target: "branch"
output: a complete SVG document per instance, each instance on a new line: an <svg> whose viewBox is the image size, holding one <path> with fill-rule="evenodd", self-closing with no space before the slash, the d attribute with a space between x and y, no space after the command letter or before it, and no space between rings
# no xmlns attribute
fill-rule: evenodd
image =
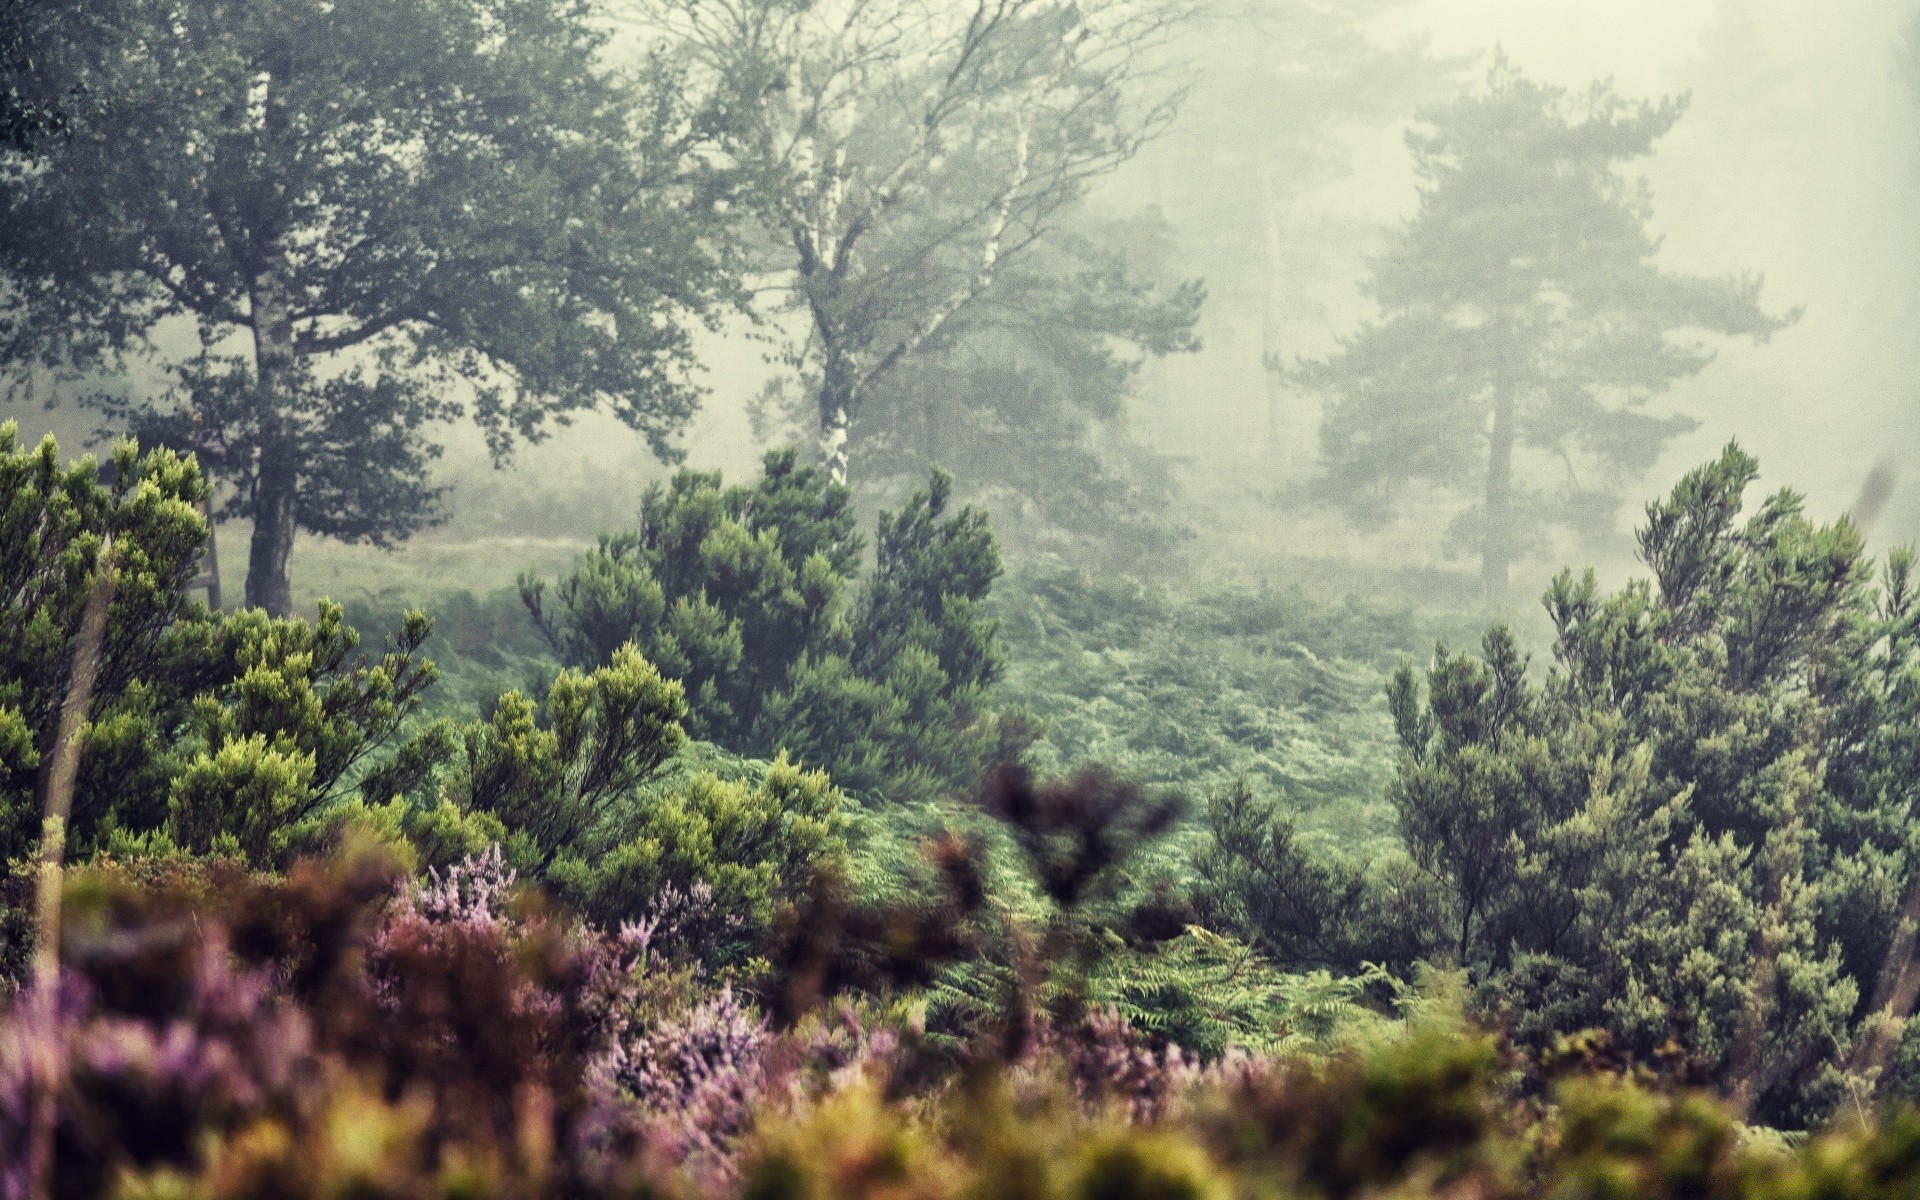
<svg viewBox="0 0 1920 1200"><path fill-rule="evenodd" d="M1014 201L1025 184L1030 164L1031 132L1031 114L1023 110L1017 126L1015 171L1002 195L995 220L982 247L980 267L966 284L954 291L943 305L937 306L914 332L894 346L860 382L863 388L888 371L902 359L916 350L957 312L993 284L1002 256L1002 241L1008 226Z"/></svg>

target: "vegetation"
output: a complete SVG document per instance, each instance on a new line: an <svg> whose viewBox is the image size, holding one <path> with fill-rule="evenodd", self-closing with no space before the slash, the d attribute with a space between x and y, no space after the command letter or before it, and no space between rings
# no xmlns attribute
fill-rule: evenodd
<svg viewBox="0 0 1920 1200"><path fill-rule="evenodd" d="M946 476L878 523L873 571L854 594L862 550L844 487L781 451L750 487L687 471L643 498L641 529L609 538L554 590L528 579L523 600L564 664L537 694L504 689L473 719L430 711L429 619L413 612L380 655L363 655L337 604L307 620L211 611L185 597L206 532L193 460L121 444L110 473L13 444L0 462L8 565L5 830L15 871L4 922L14 978L0 1135L90 1195L106 1176L208 1189L381 1170L416 1187L478 1154L483 1192L538 1170L570 1187L806 1188L826 1162L793 1149L816 1114L959 1161L945 1173L1008 1170L977 1122L1002 1120L1047 1178L1088 1154L1169 1155L1210 1189L1352 1171L1532 1194L1591 1164L1557 1157L1587 1137L1650 1172L1606 1122L1688 1122L1728 1179L1791 1179L1825 1160L1771 1150L1742 1123L1808 1131L1913 1094L1916 887L1907 830L1920 774L1920 635L1909 551L1892 553L1876 577L1850 524L1816 525L1787 490L1742 515L1758 465L1732 445L1650 508L1639 542L1652 577L1610 594L1566 572L1546 595L1554 665L1534 675L1511 630L1383 678L1384 660L1421 635L1415 614L1243 590L1189 598L1036 570L993 599L1000 559L980 514L949 511ZM76 971L71 998L25 975L39 799L85 600L108 569L117 585L67 844L82 870L60 954ZM1392 1138L1332 1167L1284 1134L1317 1103L1353 1108L1359 1079L1388 1114L1477 1113L1441 1158L1396 1167ZM1213 741L1172 741L1197 693L1286 716L1291 737L1221 725ZM1179 794L1075 763L1089 751L1211 795L1197 814ZM101 1056L105 1038L159 1039L162 1028L192 1030L192 1050ZM129 1135L123 1096L169 1096L170 1123ZM391 1131L368 1159L331 1141L342 1120ZM553 1100L537 1114L489 1097L532 1080ZM1012 694L1059 715L1047 728L990 707ZM1368 830L1353 793L1383 793L1393 830ZM1294 1116L1258 1135L1230 1132L1268 1105ZM1839 1141L1868 1156L1905 1124ZM524 1136L558 1156L525 1160L499 1149ZM189 914L186 943L143 933ZM124 980L180 979L138 1000ZM834 781L843 771L868 802L848 807ZM1127 1157L1129 1187L1159 1167Z"/></svg>
<svg viewBox="0 0 1920 1200"><path fill-rule="evenodd" d="M1639 541L1653 577L1605 597L1591 575L1561 574L1544 600L1556 630L1552 668L1536 679L1510 630L1491 629L1478 656L1439 649L1425 672L1403 664L1388 689L1402 760L1388 792L1411 865L1368 871L1303 852L1292 828L1238 794L1216 803L1208 881L1227 926L1290 963L1442 961L1467 969L1477 1011L1538 1052L1582 1031L1604 1030L1616 1052L1719 1086L1742 1112L1794 1127L1827 1120L1841 1103L1882 1093L1893 1048L1909 1036L1911 948L1904 940L1916 761L1916 634L1911 552L1890 554L1877 587L1853 527L1809 521L1795 492L1781 490L1740 521L1756 462L1734 446L1650 507Z"/></svg>
<svg viewBox="0 0 1920 1200"><path fill-rule="evenodd" d="M1410 480L1480 493L1480 503L1457 522L1456 533L1481 558L1484 596L1498 613L1507 607L1510 566L1537 536L1542 519L1610 520L1617 479L1638 477L1691 420L1646 411L1647 402L1712 361L1702 333L1765 339L1798 316L1776 317L1760 309L1758 278L1715 280L1669 273L1658 267L1646 188L1621 176L1620 165L1646 156L1684 113L1684 101L1630 104L1603 84L1580 96L1530 81L1502 57L1491 69L1485 90L1434 107L1424 115L1427 130L1407 134L1421 184L1420 209L1374 265L1366 290L1381 310L1325 361L1303 365L1298 378L1330 399L1321 439L1324 470L1318 490L1359 517L1377 519L1400 501ZM1514 459L1517 449L1560 460L1569 481L1561 503Z"/></svg>
<svg viewBox="0 0 1920 1200"><path fill-rule="evenodd" d="M1123 164L1171 116L1171 96L1154 95L1153 54L1167 42L1185 6L1160 0L1098 0L1072 5L1046 0L973 0L960 4L885 0L878 3L643 5L710 75L747 95L737 153L771 185L752 192L771 270L778 271L810 335L787 356L807 377L823 460L835 483L848 481L849 438L869 392L949 334L949 325L994 299L1009 272L1044 244L1094 180Z"/></svg>
<svg viewBox="0 0 1920 1200"><path fill-rule="evenodd" d="M689 325L732 294L723 203L733 186L704 153L718 129L671 61L652 60L638 77L610 69L601 56L607 36L593 3L363 1L281 7L129 0L107 20L85 17L89 3L58 3L78 44L22 61L8 76L30 98L85 88L109 109L8 155L0 198L0 361L88 375L154 363L173 380L163 397L106 395L106 408L150 437L196 453L227 491L221 515L252 520L248 602L283 617L292 607L288 566L295 530L386 544L436 519L429 428L467 410L499 455L554 417L594 407L615 412L663 451L694 406ZM161 326L183 319L198 335L191 352Z"/></svg>
<svg viewBox="0 0 1920 1200"><path fill-rule="evenodd" d="M940 472L898 512L879 516L874 574L857 600L847 596L862 553L846 488L787 450L770 453L756 485L725 488L718 473L682 472L643 499L640 530L606 537L554 591L551 610L544 581L529 577L522 584L523 600L563 661L579 666L604 662L628 644L685 682L693 732L740 752L768 756L783 750L830 771L845 787L906 797L965 786L992 761L1018 751L1019 722L1001 720L984 701L1003 663L994 624L981 607L1001 565L983 516L970 508L948 515L952 479Z"/></svg>
<svg viewBox="0 0 1920 1200"><path fill-rule="evenodd" d="M1043 563L1015 572L994 598L1010 666L999 694L1039 719L1044 736L1031 757L1051 770L1097 761L1150 782L1201 792L1228 787L1238 776L1266 796L1283 796L1290 809L1315 830L1356 851L1391 849L1394 819L1383 793L1393 765L1392 728L1380 682L1396 661L1453 621L1405 606L1348 601L1323 605L1297 589L1219 587L1191 596L1160 586Z"/></svg>
<svg viewBox="0 0 1920 1200"><path fill-rule="evenodd" d="M0 0L0 367L10 388L80 387L109 422L107 463L0 435L0 1200L256 1197L1298 1197L1324 1200L1871 1197L1920 1193L1920 590L1913 549L1866 550L1895 473L1878 467L1854 512L1824 525L1735 442L1645 509L1636 579L1561 572L1532 625L1495 624L1424 598L1176 577L1198 512L1175 504L1174 462L1126 432L1147 360L1197 350L1204 298L1155 214L1110 214L1091 190L1172 119L1185 0L704 0L698 4L580 0ZM1486 87L1430 110L1411 140L1423 191L1369 285L1381 312L1331 357L1265 383L1267 467L1300 428L1279 411L1286 378L1327 396L1321 497L1379 516L1409 483L1477 486L1484 504L1464 519L1496 611L1531 531L1557 518L1517 451L1604 473L1577 508L1598 521L1686 422L1650 402L1707 364L1706 336L1774 333L1755 279L1710 281L1660 270L1643 188L1623 179L1682 111L1535 85L1499 58ZM455 571L418 596L397 572L358 601L291 613L294 531L388 546L442 518L435 425L471 414L494 458L581 412L611 410L667 461L694 404L695 332L726 312L785 366L750 416L798 423L819 452L772 448L751 480L626 462L601 474L600 498L488 564L496 592ZM1270 187L1275 146L1321 155L1330 123L1373 111L1330 93L1343 73L1400 75L1399 96L1428 95L1448 65L1381 33L1387 0L1343 0L1245 23L1293 47L1284 62L1218 46L1238 87L1273 88L1308 107L1249 152L1262 207L1327 168L1304 164ZM246 606L199 600L216 520L252 522ZM1280 219L1272 212L1248 343L1280 342ZM502 510L469 528L526 528Z"/></svg>

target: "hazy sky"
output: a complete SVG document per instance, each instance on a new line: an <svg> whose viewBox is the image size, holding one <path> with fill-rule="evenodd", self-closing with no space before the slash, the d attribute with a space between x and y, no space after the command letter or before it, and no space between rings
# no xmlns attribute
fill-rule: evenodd
<svg viewBox="0 0 1920 1200"><path fill-rule="evenodd" d="M1445 54L1472 54L1498 43L1536 74L1565 81L1611 76L1627 91L1651 91L1671 86L1670 73L1697 53L1701 36L1717 21L1720 0L1427 0L1408 10L1400 25L1429 30L1436 50ZM1824 0L1791 0L1800 7L1810 9L1838 8Z"/></svg>

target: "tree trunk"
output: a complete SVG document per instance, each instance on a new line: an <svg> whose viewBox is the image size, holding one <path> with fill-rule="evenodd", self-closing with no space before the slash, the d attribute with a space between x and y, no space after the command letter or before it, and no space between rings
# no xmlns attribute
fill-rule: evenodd
<svg viewBox="0 0 1920 1200"><path fill-rule="evenodd" d="M109 616L117 583L119 545L109 537L102 542L75 644L70 674L58 720L56 738L42 768L43 820L36 902L36 919L31 989L20 1002L37 1007L44 1027L29 1052L31 1106L26 1164L27 1194L37 1199L53 1195L51 1184L57 1115L57 1099L63 1088L67 1054L58 1018L62 877L69 822L87 715L92 703L106 641Z"/></svg>
<svg viewBox="0 0 1920 1200"><path fill-rule="evenodd" d="M216 611L223 610L220 568L218 555L217 528L214 511L213 497L210 490L208 497L197 506L206 522L208 532L207 541L201 557L200 571L191 586L204 588L209 608Z"/></svg>
<svg viewBox="0 0 1920 1200"><path fill-rule="evenodd" d="M1288 422L1284 408L1287 398L1282 374L1279 281L1282 277L1285 240L1278 191L1273 181L1274 169L1271 157L1255 150L1255 184L1262 231L1263 258L1257 269L1261 276L1262 309L1261 316L1261 368L1265 385L1268 460L1279 466L1283 477L1290 480L1302 454L1294 422Z"/></svg>
<svg viewBox="0 0 1920 1200"><path fill-rule="evenodd" d="M1513 540L1511 505L1513 448L1515 440L1513 395L1505 384L1496 385L1485 496L1485 519L1482 555L1482 598L1491 612L1504 613L1508 606Z"/></svg>
<svg viewBox="0 0 1920 1200"><path fill-rule="evenodd" d="M820 451L823 464L833 482L844 485L848 482L849 445L853 388L850 367L830 356L824 366L819 401L820 433Z"/></svg>
<svg viewBox="0 0 1920 1200"><path fill-rule="evenodd" d="M255 347L260 437L252 497L253 527L246 584L246 603L277 616L288 616L292 610L289 564L295 530L299 457L283 418L294 373L291 321L284 291L270 272L256 280L251 293L251 318Z"/></svg>

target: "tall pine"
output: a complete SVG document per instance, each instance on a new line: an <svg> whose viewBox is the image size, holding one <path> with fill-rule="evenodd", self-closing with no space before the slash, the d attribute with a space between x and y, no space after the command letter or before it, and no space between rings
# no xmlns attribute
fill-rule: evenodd
<svg viewBox="0 0 1920 1200"><path fill-rule="evenodd" d="M1629 102L1601 83L1578 95L1529 80L1501 57L1483 87L1427 111L1408 139L1420 184L1419 209L1376 261L1364 291L1380 310L1324 360L1302 364L1296 378L1325 399L1319 492L1354 516L1384 520L1412 480L1475 496L1459 527L1481 556L1484 594L1492 607L1504 606L1511 565L1554 510L1532 467L1566 473L1572 494L1563 518L1611 504L1615 487L1651 466L1670 439L1694 425L1686 416L1649 411L1648 401L1708 366L1707 334L1765 339L1795 319L1762 310L1758 277L1704 278L1661 270L1646 182L1623 175L1624 165L1643 158L1684 113L1685 101Z"/></svg>

